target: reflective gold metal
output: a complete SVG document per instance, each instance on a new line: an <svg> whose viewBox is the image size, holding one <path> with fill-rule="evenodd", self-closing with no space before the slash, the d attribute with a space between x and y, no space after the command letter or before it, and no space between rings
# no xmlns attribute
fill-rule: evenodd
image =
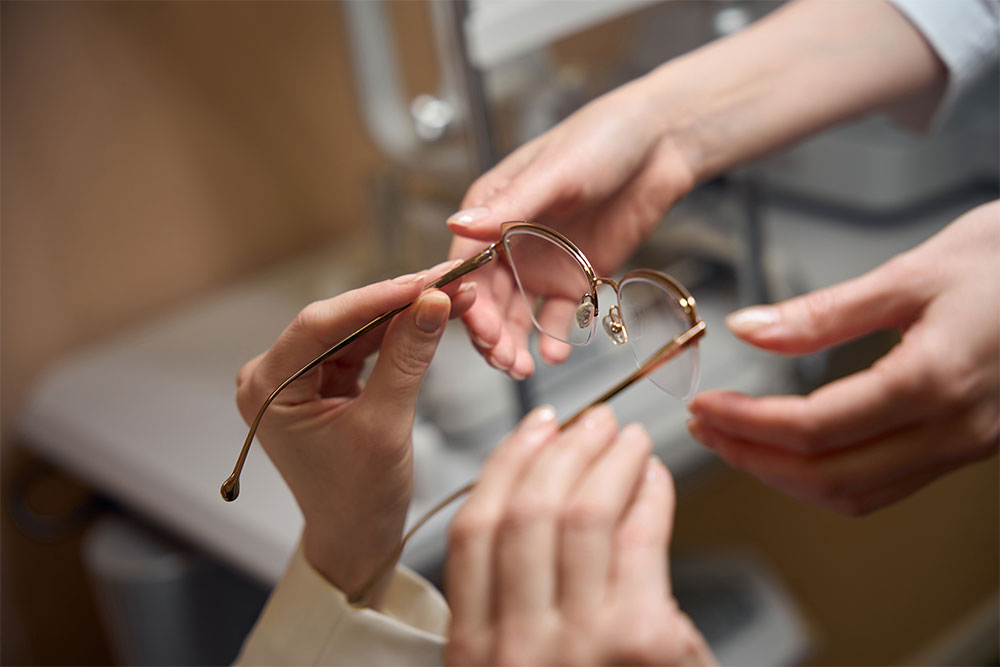
<svg viewBox="0 0 1000 667"><path fill-rule="evenodd" d="M677 302L688 319L689 327L685 332L668 342L627 377L561 424L560 431L571 425L589 409L610 399L638 380L644 378L681 353L687 346L696 342L705 333L706 323L698 318L694 299L681 284L666 274L654 270L640 269L626 273L621 282L632 277L640 277L660 284L677 297ZM561 246L576 259L590 282L589 307L593 309L592 317L599 313L597 289L600 285L611 286L618 295L620 282L610 278L598 277L586 256L568 239L557 231L541 225L524 221L513 221L501 225L501 239L428 285L426 289L442 287L483 266L507 251L509 232L528 229L544 236ZM362 336L384 324L409 307L412 303L383 314L328 349L285 380L265 399L252 422L232 473L221 486L221 495L227 501L234 501L240 493L239 479L256 432L266 410L286 387ZM439 511L474 488L474 481L448 496L420 519L403 537L396 549L391 553L359 591L349 596L348 601L355 606L365 606L375 586L395 564L412 535ZM620 326L622 335L627 337L627 328L621 317L619 308L616 304L609 311L609 334L616 343L620 344L613 332Z"/></svg>
<svg viewBox="0 0 1000 667"><path fill-rule="evenodd" d="M252 422L232 473L221 486L221 496L230 503L238 497L240 490L239 479L256 432L265 412L279 394L288 386L319 365L337 352L367 333L385 323L411 306L413 302L384 314L364 326L336 344L311 361L285 380L265 399ZM433 282L426 289L442 287L489 262L496 257L497 243L494 243L475 256Z"/></svg>

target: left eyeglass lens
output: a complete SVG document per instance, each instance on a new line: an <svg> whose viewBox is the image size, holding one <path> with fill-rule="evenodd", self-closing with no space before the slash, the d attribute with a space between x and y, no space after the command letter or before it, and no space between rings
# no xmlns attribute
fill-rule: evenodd
<svg viewBox="0 0 1000 667"><path fill-rule="evenodd" d="M643 277L634 277L623 280L619 288L619 305L631 348L637 365L641 365L670 341L684 333L692 326L679 301L682 296L658 281ZM648 376L653 383L678 399L687 400L696 392L700 374L700 357L697 344L689 344L684 351Z"/></svg>
<svg viewBox="0 0 1000 667"><path fill-rule="evenodd" d="M574 345L586 345L593 339L597 317L590 280L582 265L565 246L541 232L531 229L513 229L504 234L505 256L527 306L534 324L541 332L560 341Z"/></svg>

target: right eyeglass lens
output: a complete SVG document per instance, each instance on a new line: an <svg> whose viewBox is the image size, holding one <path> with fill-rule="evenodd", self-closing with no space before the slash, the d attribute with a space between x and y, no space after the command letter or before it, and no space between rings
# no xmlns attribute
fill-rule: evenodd
<svg viewBox="0 0 1000 667"><path fill-rule="evenodd" d="M597 318L596 305L593 300L590 280L583 267L573 254L560 243L535 229L510 229L504 236L505 256L527 306L534 324L539 331L560 341L574 345L586 345L592 340Z"/></svg>
<svg viewBox="0 0 1000 667"><path fill-rule="evenodd" d="M619 286L619 305L634 357L639 366L672 340L690 328L690 321L678 301L680 296L657 281L641 277L625 278ZM698 347L696 343L689 343L684 351L648 376L653 383L678 399L687 400L693 396L697 388L700 370Z"/></svg>

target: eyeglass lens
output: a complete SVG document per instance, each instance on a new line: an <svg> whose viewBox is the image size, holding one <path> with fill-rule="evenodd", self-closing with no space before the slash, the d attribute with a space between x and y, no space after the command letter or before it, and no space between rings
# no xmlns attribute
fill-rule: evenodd
<svg viewBox="0 0 1000 667"><path fill-rule="evenodd" d="M661 283L644 277L631 277L623 280L619 286L619 307L627 332L628 341L637 364L640 365L667 343L688 330L691 326L690 321L678 301L678 295ZM651 381L663 390L681 400L686 400L692 397L696 391L699 374L700 357L697 345L689 345L680 354L648 376Z"/></svg>
<svg viewBox="0 0 1000 667"><path fill-rule="evenodd" d="M596 312L590 279L579 259L562 244L538 230L526 228L509 230L504 237L505 255L535 325L539 331L560 341L578 346L590 343L603 314ZM681 296L664 284L645 277L629 277L620 283L618 293L620 318L625 330L624 335L608 332L616 342L629 344L638 367L665 345L690 328L690 321L679 303ZM699 374L698 345L690 345L682 353L648 376L659 388L683 401L695 394Z"/></svg>
<svg viewBox="0 0 1000 667"><path fill-rule="evenodd" d="M574 345L586 345L592 340L596 326L597 315L593 301L591 282L579 261L567 248L540 232L530 229L514 229L504 235L505 256L530 312L532 321L539 331L562 342Z"/></svg>

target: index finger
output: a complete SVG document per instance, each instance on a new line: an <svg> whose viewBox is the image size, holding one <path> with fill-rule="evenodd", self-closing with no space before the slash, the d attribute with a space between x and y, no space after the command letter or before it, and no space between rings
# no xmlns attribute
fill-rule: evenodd
<svg viewBox="0 0 1000 667"><path fill-rule="evenodd" d="M688 404L693 415L721 432L801 454L818 454L872 438L914 423L927 417L927 413L911 387L894 379L906 373L905 362L900 356L891 353L880 364L823 386L805 396L790 395L751 397L737 392L717 391L702 392Z"/></svg>
<svg viewBox="0 0 1000 667"><path fill-rule="evenodd" d="M492 596L491 589L495 532L508 496L528 462L536 455L540 447L559 432L554 410L550 406L542 406L529 413L514 432L501 443L487 461L475 488L458 512L450 527L445 575L445 587L452 613L453 627L478 628L488 623L491 614Z"/></svg>
<svg viewBox="0 0 1000 667"><path fill-rule="evenodd" d="M264 384L275 386L345 338L380 316L411 303L419 296L425 285L460 262L452 260L420 273L402 276L356 289L329 299L315 302L305 307L279 336L260 361L256 370Z"/></svg>

